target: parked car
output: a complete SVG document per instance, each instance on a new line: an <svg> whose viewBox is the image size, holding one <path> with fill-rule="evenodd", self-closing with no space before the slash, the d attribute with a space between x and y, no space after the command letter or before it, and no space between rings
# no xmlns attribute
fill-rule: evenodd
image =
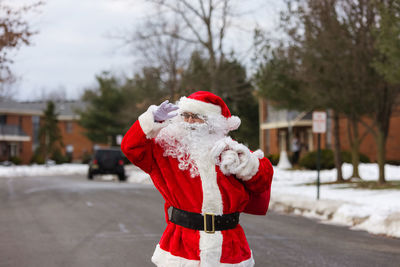
<svg viewBox="0 0 400 267"><path fill-rule="evenodd" d="M92 158L89 164L88 179L91 180L93 179L94 175L101 174L116 174L121 182L126 180L124 165L124 156L119 148L102 148L100 149L96 149Z"/></svg>

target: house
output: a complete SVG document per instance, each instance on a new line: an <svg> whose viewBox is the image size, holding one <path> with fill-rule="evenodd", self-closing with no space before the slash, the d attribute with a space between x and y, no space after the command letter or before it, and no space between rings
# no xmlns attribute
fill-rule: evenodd
<svg viewBox="0 0 400 267"><path fill-rule="evenodd" d="M260 137L260 148L267 154L279 154L281 150L291 152L290 145L294 135L298 136L302 145L302 153L317 150L317 135L312 133L312 112L301 112L282 109L277 109L265 99L259 99ZM400 113L394 112L391 117L390 126L386 147L386 160L400 162ZM366 133L367 129L363 126L359 125L359 132L360 136L367 134L360 145L360 152L366 155L374 163L377 159L377 149L374 137L371 133ZM334 144L332 112L327 111L327 130L325 134L321 134L321 148L325 148L332 149ZM339 121L340 127L340 133L341 149L350 151L350 144L348 134L348 121L345 117L341 117Z"/></svg>
<svg viewBox="0 0 400 267"><path fill-rule="evenodd" d="M5 101L7 102L0 102L0 161L10 160L12 158L19 158L23 164L27 164L31 161L34 151L39 147L39 132L41 121L43 118L43 112L47 106L47 101L25 102ZM58 125L60 129L63 140L64 146L61 151L65 154L69 154L73 162L78 162L82 160L86 154L91 154L95 145L84 134L85 130L78 124L79 116L76 111L85 108L85 103L78 101L54 101L59 122Z"/></svg>

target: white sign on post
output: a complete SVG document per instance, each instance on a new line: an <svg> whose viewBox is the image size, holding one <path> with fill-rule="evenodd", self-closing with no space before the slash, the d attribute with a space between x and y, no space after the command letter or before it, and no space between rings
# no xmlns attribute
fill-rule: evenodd
<svg viewBox="0 0 400 267"><path fill-rule="evenodd" d="M327 116L326 112L324 112L316 111L312 113L312 123L313 121L312 128L312 132L315 133L325 133L326 131L326 120Z"/></svg>
<svg viewBox="0 0 400 267"><path fill-rule="evenodd" d="M121 145L123 137L122 135L117 135L116 138L116 143L117 145Z"/></svg>

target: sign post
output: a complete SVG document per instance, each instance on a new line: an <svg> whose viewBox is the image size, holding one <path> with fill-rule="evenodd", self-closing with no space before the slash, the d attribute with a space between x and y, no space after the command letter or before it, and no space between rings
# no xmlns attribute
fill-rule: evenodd
<svg viewBox="0 0 400 267"><path fill-rule="evenodd" d="M317 200L319 200L320 196L320 146L320 142L321 136L320 138L321 133L325 133L326 131L326 120L327 116L326 112L315 111L312 114L313 127L312 128L313 133L317 133L318 134L317 139L317 144L318 148L317 153L317 163L316 161L317 169Z"/></svg>

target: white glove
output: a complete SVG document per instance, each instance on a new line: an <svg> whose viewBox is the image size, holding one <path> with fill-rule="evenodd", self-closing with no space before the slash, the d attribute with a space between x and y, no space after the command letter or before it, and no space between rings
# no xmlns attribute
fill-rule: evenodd
<svg viewBox="0 0 400 267"><path fill-rule="evenodd" d="M153 112L154 121L158 122L162 122L169 119L174 117L177 116L178 113L177 112L173 112L179 109L179 107L171 103L170 104L168 100L166 100L158 106L157 107Z"/></svg>
<svg viewBox="0 0 400 267"><path fill-rule="evenodd" d="M235 141L230 138L226 138L219 141L216 145L212 150L212 154L216 159L216 164L220 166L220 170L226 175L234 174L236 177L245 181L250 179L257 173L259 165L259 160L258 153L252 153L246 146Z"/></svg>
<svg viewBox="0 0 400 267"><path fill-rule="evenodd" d="M236 170L240 163L240 159L239 158L238 153L232 150L226 150L221 153L221 156L220 169L222 172L224 174L228 176L232 174L235 174L235 170Z"/></svg>

